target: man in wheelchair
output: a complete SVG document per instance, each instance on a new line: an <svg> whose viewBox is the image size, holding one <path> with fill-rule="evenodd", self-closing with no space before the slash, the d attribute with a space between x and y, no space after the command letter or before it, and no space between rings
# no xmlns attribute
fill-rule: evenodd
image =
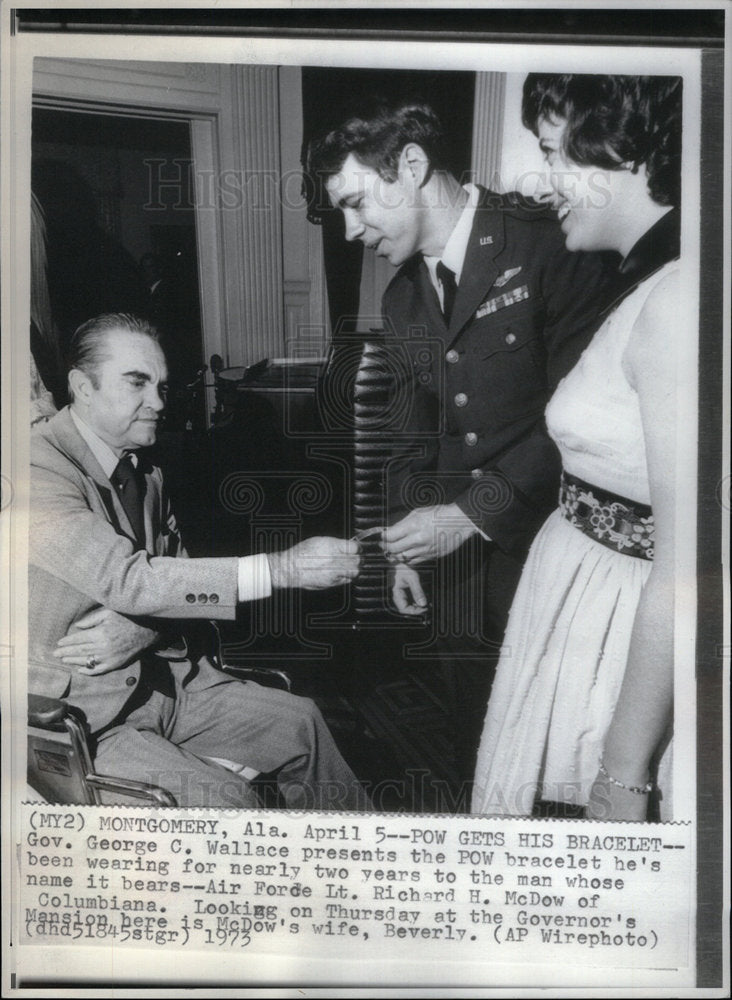
<svg viewBox="0 0 732 1000"><path fill-rule="evenodd" d="M144 449L154 444L165 401L167 366L154 327L128 314L107 314L88 321L76 331L70 347L68 384L71 403L33 433L31 453L29 604L29 693L65 700L81 718L97 772L165 788L180 806L222 808L260 805L250 779L256 774L272 775L287 809L365 809L370 805L364 790L342 758L317 707L310 700L228 676L215 666L195 628L187 639L180 637L181 620L233 619L239 602L262 599L278 588L320 589L349 582L359 571L357 543L328 537L310 538L284 552L236 558L187 559L167 497L160 469L152 465ZM101 801L119 801L110 792Z"/></svg>

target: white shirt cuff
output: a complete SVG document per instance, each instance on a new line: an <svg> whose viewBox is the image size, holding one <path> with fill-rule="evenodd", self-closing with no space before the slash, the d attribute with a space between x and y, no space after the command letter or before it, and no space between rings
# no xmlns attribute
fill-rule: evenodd
<svg viewBox="0 0 732 1000"><path fill-rule="evenodd" d="M272 589L268 558L265 553L252 556L240 557L238 563L238 601L242 603L263 598L270 597Z"/></svg>

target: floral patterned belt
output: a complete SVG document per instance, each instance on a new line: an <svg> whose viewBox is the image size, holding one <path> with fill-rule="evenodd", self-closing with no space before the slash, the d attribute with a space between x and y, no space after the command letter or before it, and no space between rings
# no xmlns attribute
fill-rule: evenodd
<svg viewBox="0 0 732 1000"><path fill-rule="evenodd" d="M654 520L651 507L613 494L581 480L563 470L560 489L559 507L564 517L574 526L595 540L609 548L627 555L652 560L654 551Z"/></svg>

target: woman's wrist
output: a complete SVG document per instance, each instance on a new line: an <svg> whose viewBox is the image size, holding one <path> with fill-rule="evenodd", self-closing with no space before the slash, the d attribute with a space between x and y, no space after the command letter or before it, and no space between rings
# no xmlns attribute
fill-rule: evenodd
<svg viewBox="0 0 732 1000"><path fill-rule="evenodd" d="M610 768L601 755L599 759L599 770L602 777L611 784L630 793L638 795L646 795L653 791L655 785L649 776L648 767L640 771L636 768L625 770L615 770Z"/></svg>

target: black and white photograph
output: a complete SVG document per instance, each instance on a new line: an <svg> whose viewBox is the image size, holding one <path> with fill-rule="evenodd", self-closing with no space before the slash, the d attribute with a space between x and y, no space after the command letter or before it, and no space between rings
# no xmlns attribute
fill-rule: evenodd
<svg viewBox="0 0 732 1000"><path fill-rule="evenodd" d="M729 516L729 306L726 6L665 5L635 11L478 8L377 10L330 6L54 9L3 5L2 208L3 228L3 866L6 992L207 988L242 996L269 986L320 997L330 988L486 996L503 989L723 996L730 983L725 946L729 622L723 611Z"/></svg>

